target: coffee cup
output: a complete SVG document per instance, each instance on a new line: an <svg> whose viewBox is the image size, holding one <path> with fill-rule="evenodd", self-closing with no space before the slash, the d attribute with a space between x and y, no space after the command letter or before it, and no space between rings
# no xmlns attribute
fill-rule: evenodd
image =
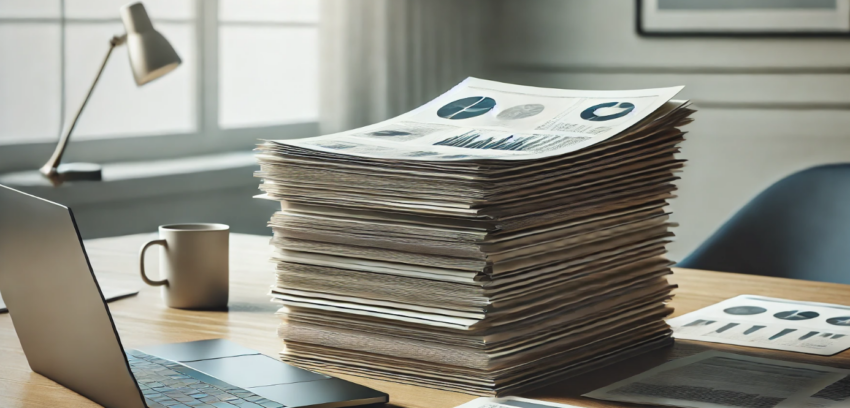
<svg viewBox="0 0 850 408"><path fill-rule="evenodd" d="M227 307L229 292L229 226L222 224L194 223L163 225L159 227L159 238L147 242L140 248L140 273L144 282L152 286L161 286L161 294L167 306L180 309L221 310ZM144 256L147 249L155 244L160 246L160 280L150 279L146 274L144 266Z"/></svg>

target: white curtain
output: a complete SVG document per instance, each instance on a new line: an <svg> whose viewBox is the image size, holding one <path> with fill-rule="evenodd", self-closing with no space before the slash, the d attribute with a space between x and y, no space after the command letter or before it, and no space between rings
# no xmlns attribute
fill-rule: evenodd
<svg viewBox="0 0 850 408"><path fill-rule="evenodd" d="M336 132L370 124L398 115L418 106L440 94L467 77L477 75L481 67L482 30L485 10L483 0L322 0L320 24L320 88L320 123L322 133Z"/></svg>

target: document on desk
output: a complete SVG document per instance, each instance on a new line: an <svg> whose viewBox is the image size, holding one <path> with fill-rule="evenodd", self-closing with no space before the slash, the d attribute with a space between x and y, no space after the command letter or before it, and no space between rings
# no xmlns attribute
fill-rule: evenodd
<svg viewBox="0 0 850 408"><path fill-rule="evenodd" d="M274 140L274 144L353 156L388 159L436 161L483 160L525 160L555 156L580 150L615 136L644 119L664 116L670 109L659 109L682 90L683 86L665 88L621 91L594 91L539 88L502 83L475 78L468 78L449 91L420 107L397 117L369 126L330 135L300 139Z"/></svg>
<svg viewBox="0 0 850 408"><path fill-rule="evenodd" d="M692 408L713 408L734 407L757 408L820 408L847 407L850 402L850 370L815 365L794 363L713 351L709 351L671 361L653 369L584 395L588 397L602 400Z"/></svg>
<svg viewBox="0 0 850 408"><path fill-rule="evenodd" d="M742 295L667 321L674 331L674 338L789 351L820 355L833 355L850 348L850 307L825 303L805 302L750 295Z"/></svg>
<svg viewBox="0 0 850 408"><path fill-rule="evenodd" d="M481 397L461 405L455 408L582 408L576 406L545 401L516 397L494 398Z"/></svg>
<svg viewBox="0 0 850 408"><path fill-rule="evenodd" d="M285 343L282 360L304 367L485 396L510 396L564 378L671 344L671 331L663 319L673 311L666 305L675 286L667 281L671 265L662 255L673 236L665 202L674 195L677 173L685 164L677 155L693 110L687 101L671 100L682 87L613 91L587 91L530 87L470 78L421 107L383 122L330 135L292 140L267 140L256 148L263 198L281 201L281 210L271 217L276 281L270 293L282 322L278 333Z"/></svg>

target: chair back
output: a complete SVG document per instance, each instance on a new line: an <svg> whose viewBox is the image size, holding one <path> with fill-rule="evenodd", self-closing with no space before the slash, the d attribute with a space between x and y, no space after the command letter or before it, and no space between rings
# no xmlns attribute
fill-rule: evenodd
<svg viewBox="0 0 850 408"><path fill-rule="evenodd" d="M796 173L777 182L748 203L697 249L677 266L683 267L850 284L850 163L815 167Z"/></svg>

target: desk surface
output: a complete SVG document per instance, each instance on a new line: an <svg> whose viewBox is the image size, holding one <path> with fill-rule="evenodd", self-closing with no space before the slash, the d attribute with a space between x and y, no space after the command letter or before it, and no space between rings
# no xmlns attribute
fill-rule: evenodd
<svg viewBox="0 0 850 408"><path fill-rule="evenodd" d="M142 288L138 296L110 303L110 308L125 347L131 348L158 343L188 341L212 338L226 338L275 357L283 346L275 333L280 319L272 314L277 309L266 294L273 280L273 266L268 260L271 251L266 237L235 234L231 236L231 292L229 312L197 312L169 309L160 301L158 288L145 287L137 275L137 253L139 246L154 235L144 234L86 241L89 257L102 286L125 286ZM671 279L680 285L673 303L677 316L740 294L753 294L809 301L850 304L850 285L843 285L724 273L678 269ZM683 341L678 341L674 347L665 349L539 390L524 396L568 403L585 407L629 406L581 398L581 394L646 370L671 358L688 355L710 349L724 350L750 355L850 368L850 351L831 357L813 356L795 353ZM30 371L8 314L0 315L0 407L93 407L97 405L43 377ZM346 379L384 391L390 395L391 407L447 408L459 405L475 397L467 395L342 375ZM155 251L150 251L148 266L156 267ZM62 305L56 305L57 313L61 313ZM61 333L57 333L57 341L61 341Z"/></svg>

